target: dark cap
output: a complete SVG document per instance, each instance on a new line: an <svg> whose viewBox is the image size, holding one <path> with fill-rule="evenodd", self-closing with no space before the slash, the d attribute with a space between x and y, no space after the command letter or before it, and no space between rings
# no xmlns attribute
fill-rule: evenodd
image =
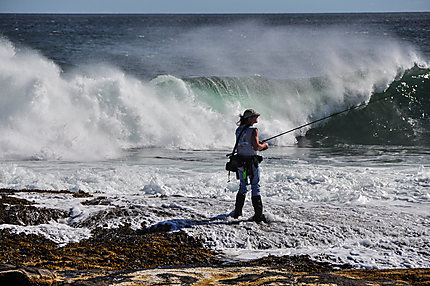
<svg viewBox="0 0 430 286"><path fill-rule="evenodd" d="M243 114L243 118L245 118L256 117L260 116L260 114L254 110L252 109L249 109L245 110Z"/></svg>

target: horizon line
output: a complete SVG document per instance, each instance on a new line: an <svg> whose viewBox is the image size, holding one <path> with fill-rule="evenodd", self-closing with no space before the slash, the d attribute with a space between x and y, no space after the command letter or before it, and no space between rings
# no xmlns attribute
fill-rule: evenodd
<svg viewBox="0 0 430 286"><path fill-rule="evenodd" d="M128 15L258 15L271 14L275 15L292 14L389 14L412 13L430 13L430 10L426 11L360 11L326 12L16 12L0 11L0 14L56 14L71 15L75 14L88 15L121 15L119 14Z"/></svg>

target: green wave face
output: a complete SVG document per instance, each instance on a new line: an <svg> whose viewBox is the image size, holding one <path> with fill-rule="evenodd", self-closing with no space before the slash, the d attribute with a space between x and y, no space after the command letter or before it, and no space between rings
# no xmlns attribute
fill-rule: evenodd
<svg viewBox="0 0 430 286"><path fill-rule="evenodd" d="M299 143L314 146L331 146L337 144L396 145L428 145L430 141L430 69L415 67L397 74L394 80L380 82L368 79L374 76L367 72L358 72L335 77L333 76L284 80L270 79L258 76L245 78L225 77L197 77L181 79L172 78L156 85L172 92L177 96L185 93L178 90L186 90L187 96L192 96L195 104L201 105L223 115L231 114L251 107L257 109L264 116L263 135L267 137L331 114L367 102L371 103L346 113L329 119L302 130L296 131L294 135ZM274 144L282 144L283 140L274 140ZM389 97L384 100L371 102L384 97Z"/></svg>
<svg viewBox="0 0 430 286"><path fill-rule="evenodd" d="M343 116L339 116L331 119L324 124L311 129L306 134L303 139L308 140L308 144L328 146L335 144L360 144L383 145L415 145L429 146L430 140L430 70L416 67L405 72L401 78L392 82L386 90L372 95L372 100L388 96L393 96L385 100L369 104L363 108L354 110Z"/></svg>

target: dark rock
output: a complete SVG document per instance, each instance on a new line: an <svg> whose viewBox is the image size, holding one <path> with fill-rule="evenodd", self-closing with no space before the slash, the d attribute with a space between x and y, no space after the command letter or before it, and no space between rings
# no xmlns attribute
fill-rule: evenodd
<svg viewBox="0 0 430 286"><path fill-rule="evenodd" d="M2 281L2 285L19 285L24 286L29 285L33 285L30 279L26 274L24 271L18 270L11 270L7 271L4 271L0 272L0 281Z"/></svg>
<svg viewBox="0 0 430 286"><path fill-rule="evenodd" d="M243 283L251 283L256 281L265 276L262 274L254 273L256 274L247 274L241 275L235 278L222 280L220 282L224 283L222 284L237 285Z"/></svg>
<svg viewBox="0 0 430 286"><path fill-rule="evenodd" d="M22 192L38 193L42 193L67 194L71 194L75 197L90 197L93 196L81 190L78 190L78 192L74 192L67 190L52 190L32 189L16 189L4 188L0 188L0 193L12 194Z"/></svg>
<svg viewBox="0 0 430 286"><path fill-rule="evenodd" d="M345 277L329 274L331 273L312 273L310 274L301 276L296 279L300 285L332 285L355 286L368 286L369 282L363 280L353 279Z"/></svg>
<svg viewBox="0 0 430 286"><path fill-rule="evenodd" d="M242 262L234 264L236 266L267 266L276 267L293 271L302 272L300 271L311 272L325 272L332 271L335 269L349 269L353 267L347 264L343 265L337 265L326 262L322 262L316 261L312 259L307 255L283 256L274 256L270 255L259 259L250 261Z"/></svg>
<svg viewBox="0 0 430 286"><path fill-rule="evenodd" d="M161 273L163 274L158 274L157 276L162 278L165 281L166 285L173 285L178 284L178 282L185 286L194 284L194 283L198 282L198 279L197 278L185 275L180 275L169 273Z"/></svg>
<svg viewBox="0 0 430 286"><path fill-rule="evenodd" d="M47 270L27 267L21 268L16 267L9 265L4 264L0 266L0 277L1 285L15 285L24 286L29 285L33 286L38 285L52 285L56 278L56 276L51 272Z"/></svg>
<svg viewBox="0 0 430 286"><path fill-rule="evenodd" d="M127 226L115 229L94 229L91 238L82 240L78 243L70 243L66 246L60 247L42 236L31 234L13 233L6 229L0 230L0 263L7 263L19 266L25 265L59 270L63 269L76 270L103 269L107 270L130 269L137 269L160 266L187 265L202 265L219 263L214 252L205 248L201 242L181 232L171 233L148 233L144 234L140 231L133 230Z"/></svg>
<svg viewBox="0 0 430 286"><path fill-rule="evenodd" d="M99 197L94 199L85 201L80 204L87 205L112 205L111 201L106 197Z"/></svg>
<svg viewBox="0 0 430 286"><path fill-rule="evenodd" d="M36 225L40 224L47 223L52 220L56 220L68 217L68 212L60 210L44 208L39 208L32 206L32 202L30 202L24 199L16 198L8 196L9 195L2 194L0 201L0 224L28 225Z"/></svg>

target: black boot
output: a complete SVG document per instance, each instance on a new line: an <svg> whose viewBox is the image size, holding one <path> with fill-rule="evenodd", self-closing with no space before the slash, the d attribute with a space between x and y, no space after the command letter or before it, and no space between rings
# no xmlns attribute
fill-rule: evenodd
<svg viewBox="0 0 430 286"><path fill-rule="evenodd" d="M244 205L245 199L246 198L245 194L243 194L237 193L236 200L235 208L233 216L233 218L237 219L238 217L242 215L242 209Z"/></svg>
<svg viewBox="0 0 430 286"><path fill-rule="evenodd" d="M252 206L253 204L255 214L254 215L253 220L258 223L262 222L266 222L266 219L263 213L263 207L262 203L261 196L253 196L252 199Z"/></svg>

